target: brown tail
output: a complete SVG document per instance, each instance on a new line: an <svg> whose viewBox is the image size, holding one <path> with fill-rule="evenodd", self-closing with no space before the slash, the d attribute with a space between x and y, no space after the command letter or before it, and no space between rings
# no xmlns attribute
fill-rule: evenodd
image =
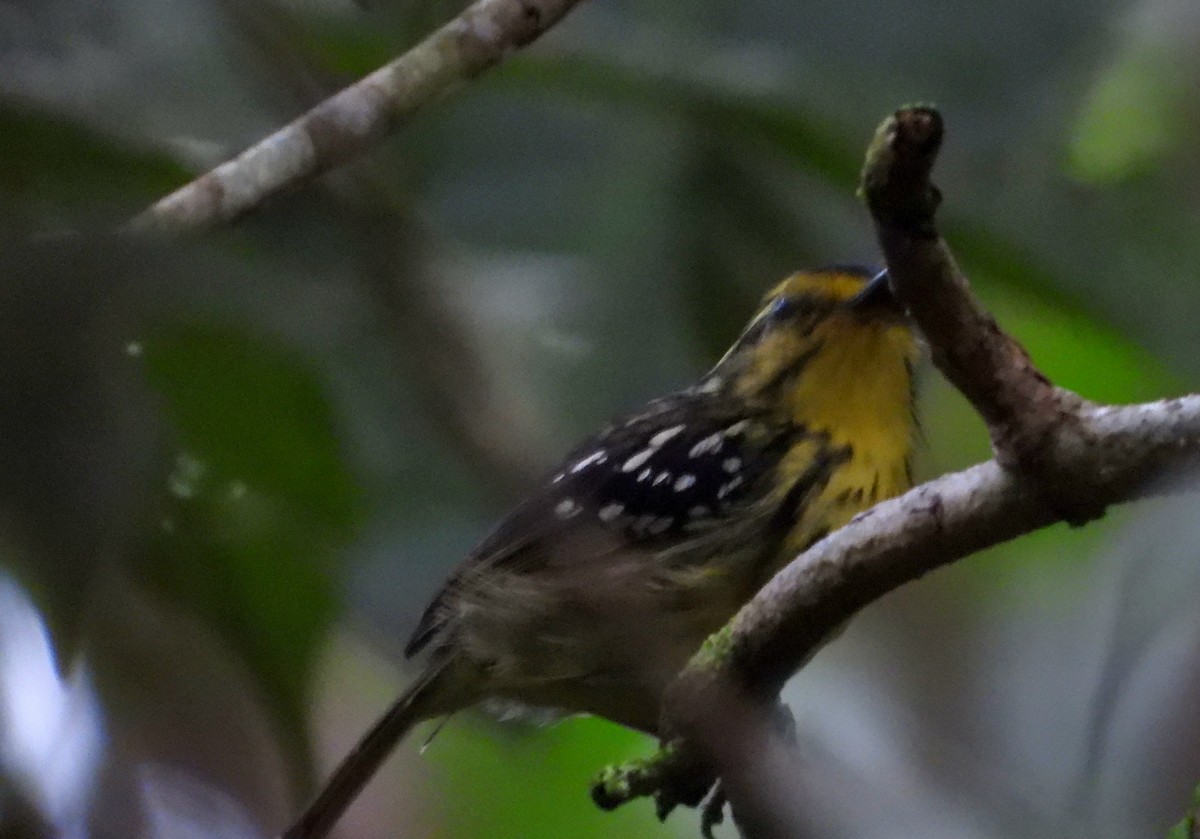
<svg viewBox="0 0 1200 839"><path fill-rule="evenodd" d="M453 712L457 707L439 707L438 698L440 677L448 672L444 667L434 667L426 672L393 703L336 768L316 797L280 839L323 839L400 741L415 724L438 714Z"/></svg>

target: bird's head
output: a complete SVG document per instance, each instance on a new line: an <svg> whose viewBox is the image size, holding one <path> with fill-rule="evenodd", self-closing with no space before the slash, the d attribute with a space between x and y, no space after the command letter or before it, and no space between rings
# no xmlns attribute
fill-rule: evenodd
<svg viewBox="0 0 1200 839"><path fill-rule="evenodd" d="M886 272L873 272L863 268L839 266L793 274L767 293L758 312L708 378L743 398L777 408L796 422L830 433L834 440L854 436L858 430L879 423L898 423L908 430L912 413L912 366L918 355L918 343L903 309L891 293Z"/></svg>

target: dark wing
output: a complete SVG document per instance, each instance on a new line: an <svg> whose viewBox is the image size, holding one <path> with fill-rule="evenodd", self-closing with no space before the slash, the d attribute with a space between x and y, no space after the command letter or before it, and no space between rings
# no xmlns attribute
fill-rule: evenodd
<svg viewBox="0 0 1200 839"><path fill-rule="evenodd" d="M642 410L619 420L574 449L538 490L507 517L476 547L427 608L405 651L408 656L417 653L437 635L445 621L445 602L465 580L485 569L500 566L517 570L538 567L542 547L559 541L593 546L574 561L586 561L600 554L600 545L634 545L663 550L720 524L735 508L760 498L779 460L802 430L770 423L765 414L735 413L728 401L693 389L653 401Z"/></svg>

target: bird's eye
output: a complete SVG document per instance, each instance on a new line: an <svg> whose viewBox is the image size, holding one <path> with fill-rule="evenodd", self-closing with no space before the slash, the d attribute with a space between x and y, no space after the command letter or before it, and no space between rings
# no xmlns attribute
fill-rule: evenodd
<svg viewBox="0 0 1200 839"><path fill-rule="evenodd" d="M786 317L793 313L796 309L795 300L789 297L782 296L775 299L770 306L768 310L768 316L773 319L781 319Z"/></svg>

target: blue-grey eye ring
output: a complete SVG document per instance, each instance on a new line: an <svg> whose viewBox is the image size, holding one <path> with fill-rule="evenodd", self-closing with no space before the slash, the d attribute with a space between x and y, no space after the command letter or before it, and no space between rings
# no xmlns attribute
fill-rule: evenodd
<svg viewBox="0 0 1200 839"><path fill-rule="evenodd" d="M791 312L794 308L794 300L785 296L781 296L774 300L768 311L768 315L773 318L777 318L785 316Z"/></svg>

